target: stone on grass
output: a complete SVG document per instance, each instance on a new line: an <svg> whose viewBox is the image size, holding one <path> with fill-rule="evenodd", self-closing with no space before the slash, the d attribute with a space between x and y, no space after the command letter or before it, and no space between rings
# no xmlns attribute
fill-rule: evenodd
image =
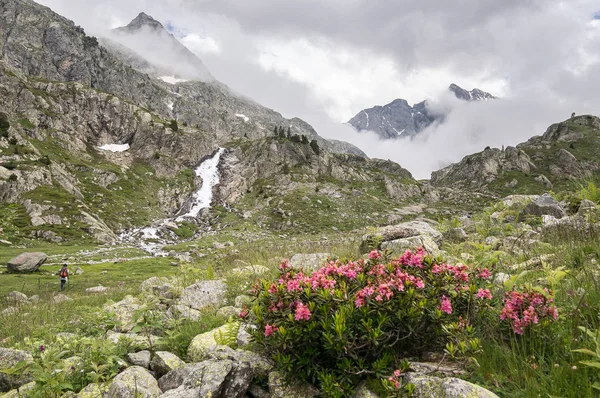
<svg viewBox="0 0 600 398"><path fill-rule="evenodd" d="M144 350L139 352L133 353L128 353L126 357L128 362L133 365L142 367L148 369L150 368L151 356L151 352L147 350Z"/></svg>
<svg viewBox="0 0 600 398"><path fill-rule="evenodd" d="M532 202L527 205L521 212L519 216L519 220L524 220L526 216L530 215L540 217L547 215L555 217L556 219L560 219L566 216L566 212L560 205L557 200L553 198L547 194L545 194L538 197Z"/></svg>
<svg viewBox="0 0 600 398"><path fill-rule="evenodd" d="M227 325L223 325L223 326L201 334L197 335L191 342L188 348L188 360L191 362L201 362L209 357L209 353L215 349L218 345L214 337L220 332L225 334L227 330Z"/></svg>
<svg viewBox="0 0 600 398"><path fill-rule="evenodd" d="M166 316L171 319L185 319L194 321L198 321L202 315L200 311L196 310L184 305L177 304L170 307L166 312Z"/></svg>
<svg viewBox="0 0 600 398"><path fill-rule="evenodd" d="M13 292L8 293L7 298L10 301L24 303L28 302L28 296L23 293L17 291L13 291Z"/></svg>
<svg viewBox="0 0 600 398"><path fill-rule="evenodd" d="M78 267L76 267L74 271L74 275L81 275L85 272L84 271L82 268Z"/></svg>
<svg viewBox="0 0 600 398"><path fill-rule="evenodd" d="M134 312L142 308L137 299L130 295L128 295L122 300L116 303L112 304L107 304L104 306L104 310L114 314L119 324L115 327L115 331L122 332L127 332L131 330L134 326L133 317Z"/></svg>
<svg viewBox="0 0 600 398"><path fill-rule="evenodd" d="M178 388L167 391L160 398L177 398L200 397L230 397L223 394L224 389L224 385L228 376L232 370L234 365L230 360L208 360L197 364L193 371L188 374L184 381Z"/></svg>
<svg viewBox="0 0 600 398"><path fill-rule="evenodd" d="M367 253L371 250L377 248L377 245L386 242L401 240L406 240L410 238L425 236L429 238L429 241L434 241L435 247L439 247L442 243L443 238L441 233L426 222L422 221L412 221L380 228L375 232L363 236L360 248L361 253ZM419 244L417 240L413 239L414 244ZM415 249L416 247L410 248Z"/></svg>
<svg viewBox="0 0 600 398"><path fill-rule="evenodd" d="M158 286L160 286L168 282L168 279L165 277L160 277L154 276L142 282L140 286L140 291L145 292L152 292L153 287Z"/></svg>
<svg viewBox="0 0 600 398"><path fill-rule="evenodd" d="M9 349L0 347L0 369L10 368L22 361L32 362L33 358L31 354L25 351ZM30 374L20 375L8 375L4 373L0 373L0 392L6 392L14 388L17 388L30 382L34 379Z"/></svg>
<svg viewBox="0 0 600 398"><path fill-rule="evenodd" d="M105 293L109 290L108 288L101 285L98 286L85 289L86 293L93 294L98 294Z"/></svg>
<svg viewBox="0 0 600 398"><path fill-rule="evenodd" d="M32 390L35 386L37 384L33 381L19 387L19 389L13 389L6 393L7 394L2 395L2 398L18 398L27 397L28 395L27 393Z"/></svg>
<svg viewBox="0 0 600 398"><path fill-rule="evenodd" d="M302 268L306 271L311 272L320 269L331 255L327 253L313 253L309 254L296 254L291 258L289 262L293 267L298 268Z"/></svg>
<svg viewBox="0 0 600 398"><path fill-rule="evenodd" d="M169 352L163 351L157 351L154 355L150 363L150 369L155 372L157 378L159 378L173 370L182 367L186 363L174 354Z"/></svg>
<svg viewBox="0 0 600 398"><path fill-rule="evenodd" d="M194 309L199 310L211 306L218 307L224 304L225 300L225 296L227 288L225 282L220 280L210 280L208 281L203 281L187 287L184 289L178 302L178 304L184 305Z"/></svg>
<svg viewBox="0 0 600 398"><path fill-rule="evenodd" d="M128 368L124 371L115 377L109 389L108 396L112 398L155 398L161 395L161 391L155 378L151 375L149 371L139 366L134 366Z"/></svg>
<svg viewBox="0 0 600 398"><path fill-rule="evenodd" d="M10 260L7 265L8 272L19 273L25 273L37 271L42 264L47 260L47 256L45 253L37 252L32 253L23 253L16 257Z"/></svg>
<svg viewBox="0 0 600 398"><path fill-rule="evenodd" d="M53 304L59 304L70 301L74 301L71 298L63 294L55 294L51 300Z"/></svg>

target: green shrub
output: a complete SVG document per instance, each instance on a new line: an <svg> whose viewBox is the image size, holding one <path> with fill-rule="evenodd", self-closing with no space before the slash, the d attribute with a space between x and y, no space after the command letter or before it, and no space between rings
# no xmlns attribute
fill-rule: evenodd
<svg viewBox="0 0 600 398"><path fill-rule="evenodd" d="M172 231L180 238L185 239L187 239L192 238L196 233L198 229L196 225L196 224L189 222L184 221L179 224L179 228L178 228Z"/></svg>
<svg viewBox="0 0 600 398"><path fill-rule="evenodd" d="M0 112L0 137L7 138L8 138L8 131L10 127L10 122L9 124L8 116L4 113Z"/></svg>
<svg viewBox="0 0 600 398"><path fill-rule="evenodd" d="M169 128L175 132L178 132L179 129L177 121L173 119L173 121L172 119L168 125Z"/></svg>
<svg viewBox="0 0 600 398"><path fill-rule="evenodd" d="M377 251L370 252L368 260L329 263L309 276L285 262L280 267L280 276L274 281L265 280L254 288L256 302L251 314L258 328L252 332L257 343L270 355L281 370L319 386L326 396L349 396L360 381L368 377L381 377L400 367L401 359L428 351L443 349L449 341L446 330L449 324L469 321L480 309L487 308L491 294L487 287L487 279L492 276L488 270L469 269L466 265L453 266L443 263L441 259L426 255L422 248L413 253L408 251L399 258L391 260ZM478 348L479 342L475 340L464 344Z"/></svg>
<svg viewBox="0 0 600 398"><path fill-rule="evenodd" d="M18 180L18 178L16 174L11 174L8 179L8 181L13 182Z"/></svg>
<svg viewBox="0 0 600 398"><path fill-rule="evenodd" d="M11 161L5 163L3 163L2 166L7 169L9 170L13 170L17 168L18 167L16 163Z"/></svg>

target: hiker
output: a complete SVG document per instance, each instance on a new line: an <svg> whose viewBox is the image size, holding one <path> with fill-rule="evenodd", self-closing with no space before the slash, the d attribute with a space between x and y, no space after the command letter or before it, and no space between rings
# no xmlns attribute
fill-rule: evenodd
<svg viewBox="0 0 600 398"><path fill-rule="evenodd" d="M63 264L62 267L59 272L59 276L61 283L61 291L64 290L67 280L68 282L69 270L67 264Z"/></svg>
<svg viewBox="0 0 600 398"><path fill-rule="evenodd" d="M571 116L571 120L572 119L575 117L576 113L574 111Z"/></svg>

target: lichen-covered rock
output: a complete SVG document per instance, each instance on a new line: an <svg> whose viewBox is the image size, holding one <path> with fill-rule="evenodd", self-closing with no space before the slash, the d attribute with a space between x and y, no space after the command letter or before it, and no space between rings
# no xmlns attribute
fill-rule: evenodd
<svg viewBox="0 0 600 398"><path fill-rule="evenodd" d="M176 389L181 386L188 376L197 369L204 367L199 363L191 363L175 369L169 372L163 376L158 380L159 386L164 393L170 390Z"/></svg>
<svg viewBox="0 0 600 398"><path fill-rule="evenodd" d="M192 340L188 348L187 354L189 362L201 362L209 357L209 353L215 349L218 345L215 339L215 337L219 332L224 333L227 331L227 324L218 328L212 330L208 332L198 335Z"/></svg>
<svg viewBox="0 0 600 398"><path fill-rule="evenodd" d="M160 398L177 398L200 397L223 397L228 396L223 394L225 381L235 365L230 360L208 360L197 364L193 371L188 374L183 383L178 388L167 391Z"/></svg>
<svg viewBox="0 0 600 398"><path fill-rule="evenodd" d="M554 218L560 219L566 216L566 212L554 198L547 194L545 194L538 197L532 202L527 205L520 213L519 218L521 220L525 219L526 216L531 215L541 217L546 215L556 217Z"/></svg>
<svg viewBox="0 0 600 398"><path fill-rule="evenodd" d="M150 363L150 369L155 372L157 377L161 377L166 374L173 370L181 367L185 365L185 362L175 355L169 352L163 351L157 351L154 355Z"/></svg>
<svg viewBox="0 0 600 398"><path fill-rule="evenodd" d="M28 352L0 347L0 369L10 368L22 361L33 361L33 357ZM27 374L19 376L15 375L8 375L0 372L0 392L5 392L31 382L33 379L31 375Z"/></svg>
<svg viewBox="0 0 600 398"><path fill-rule="evenodd" d="M134 312L142 308L137 299L130 295L128 295L122 300L116 303L112 304L107 304L104 306L104 310L114 314L118 322L118 324L115 328L116 331L121 332L127 332L131 330L134 326L133 317Z"/></svg>
<svg viewBox="0 0 600 398"><path fill-rule="evenodd" d="M268 374L268 379L269 391L271 395L271 398L309 398L316 397L320 395L319 391L313 386L309 384L297 382L288 384L281 373L275 371Z"/></svg>
<svg viewBox="0 0 600 398"><path fill-rule="evenodd" d="M101 398L105 396L108 392L107 386L101 384L93 383L83 388L76 396L76 398Z"/></svg>
<svg viewBox="0 0 600 398"><path fill-rule="evenodd" d="M128 353L126 357L128 362L133 365L142 367L148 369L150 368L151 356L152 358L151 352L147 350L144 350L139 352L133 353Z"/></svg>
<svg viewBox="0 0 600 398"><path fill-rule="evenodd" d="M182 305L198 310L211 306L218 307L224 304L226 291L227 288L225 282L220 280L211 280L199 282L184 289L178 301L178 304Z"/></svg>
<svg viewBox="0 0 600 398"><path fill-rule="evenodd" d="M105 293L110 289L107 287L105 287L101 285L85 289L86 293L91 294L100 294Z"/></svg>
<svg viewBox="0 0 600 398"><path fill-rule="evenodd" d="M51 300L53 304L58 304L74 300L63 294L57 294L53 296Z"/></svg>
<svg viewBox="0 0 600 398"><path fill-rule="evenodd" d="M239 349L235 350L229 347L219 345L209 352L210 359L224 360L225 359L233 361L235 363L243 363L248 365L251 371L254 376L267 376L269 372L273 369L274 363L269 359L257 353L250 351Z"/></svg>
<svg viewBox="0 0 600 398"><path fill-rule="evenodd" d="M452 377L442 378L430 376L426 376L416 373L407 373L405 381L415 385L414 398L498 398L497 395L481 387L468 382L464 380Z"/></svg>
<svg viewBox="0 0 600 398"><path fill-rule="evenodd" d="M374 233L364 235L360 247L361 253L366 253L380 246L382 249L386 246L396 246L398 250L404 248L405 245L412 245L411 248L414 249L416 244L422 243L428 245L432 252L439 249L443 239L442 234L437 230L427 223L422 221L413 221L380 228Z"/></svg>
<svg viewBox="0 0 600 398"><path fill-rule="evenodd" d="M314 271L322 267L331 255L327 253L312 253L310 254L295 254L289 261L290 265L296 268L302 268L308 272Z"/></svg>
<svg viewBox="0 0 600 398"><path fill-rule="evenodd" d="M45 253L37 252L32 253L23 253L16 257L11 259L7 264L7 268L9 272L20 273L25 273L37 271L42 264L46 261L48 257Z"/></svg>
<svg viewBox="0 0 600 398"><path fill-rule="evenodd" d="M397 254L401 254L407 250L414 250L415 248L422 247L430 254L435 255L439 255L439 247L434 240L430 237L426 235L421 235L402 239L398 239L390 241L384 242L380 245L382 250L386 250L387 249Z"/></svg>
<svg viewBox="0 0 600 398"><path fill-rule="evenodd" d="M140 286L140 291L143 292L152 292L153 287L158 286L164 285L164 284L168 283L168 279L165 277L160 277L154 276L142 282Z"/></svg>
<svg viewBox="0 0 600 398"><path fill-rule="evenodd" d="M465 242L467 240L468 236L466 232L461 228L453 228L443 233L443 238L448 241L452 242L457 243Z"/></svg>
<svg viewBox="0 0 600 398"><path fill-rule="evenodd" d="M245 305L247 306L251 306L253 298L247 295L240 295L235 297L234 303L235 307L241 308Z"/></svg>
<svg viewBox="0 0 600 398"><path fill-rule="evenodd" d="M2 398L19 398L28 397L27 393L32 390L35 386L36 382L31 382L24 385L20 386L18 390L16 388L9 391L6 394L2 395Z"/></svg>
<svg viewBox="0 0 600 398"><path fill-rule="evenodd" d="M232 306L227 306L219 309L216 314L218 316L226 318L233 317L234 319L239 317L240 311L241 313L241 308L237 308Z"/></svg>
<svg viewBox="0 0 600 398"><path fill-rule="evenodd" d="M109 389L109 397L114 398L155 398L161 395L161 391L156 380L149 372L148 370L138 366L134 366L127 369L115 377Z"/></svg>
<svg viewBox="0 0 600 398"><path fill-rule="evenodd" d="M194 309L184 305L178 304L172 306L167 310L166 315L168 318L175 319L184 319L196 321L200 319L202 315L200 311Z"/></svg>

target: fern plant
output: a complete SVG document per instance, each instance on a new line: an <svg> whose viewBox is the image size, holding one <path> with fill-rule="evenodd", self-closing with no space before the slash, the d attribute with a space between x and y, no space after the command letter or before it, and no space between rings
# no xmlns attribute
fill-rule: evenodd
<svg viewBox="0 0 600 398"><path fill-rule="evenodd" d="M241 320L234 320L233 317L229 317L229 318L223 329L218 330L214 337L216 342L220 345L224 345L234 349L237 348L237 338L241 325Z"/></svg>

